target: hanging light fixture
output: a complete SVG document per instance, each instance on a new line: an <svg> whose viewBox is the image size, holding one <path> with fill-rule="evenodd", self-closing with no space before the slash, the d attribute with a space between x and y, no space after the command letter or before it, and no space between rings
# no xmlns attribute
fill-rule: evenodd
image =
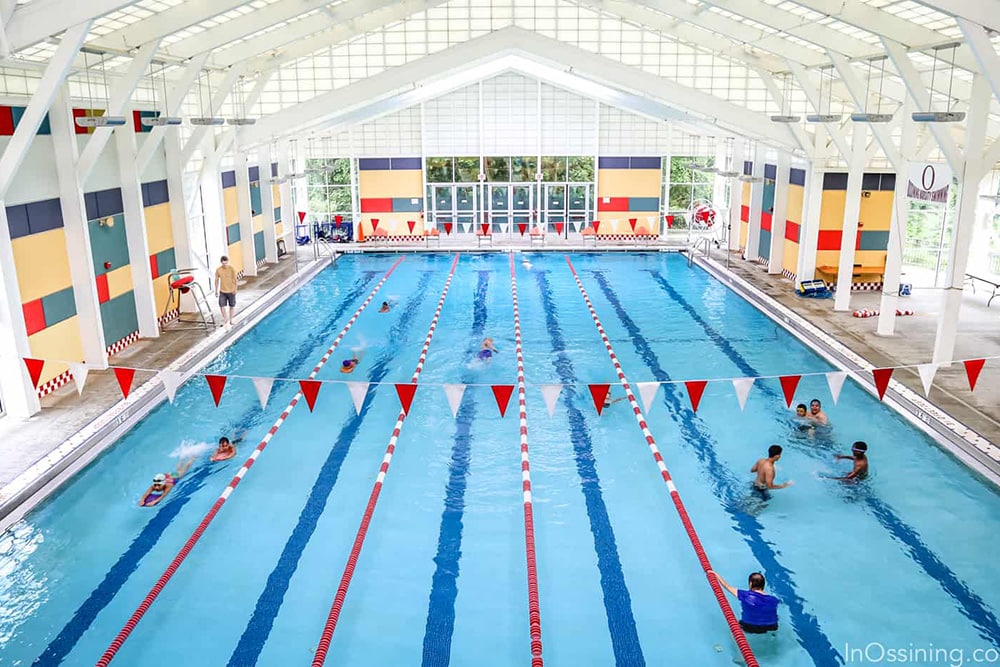
<svg viewBox="0 0 1000 667"><path fill-rule="evenodd" d="M726 178L736 178L742 175L740 171L735 170L734 159L734 139L730 137L725 139L726 145L724 163L721 167L718 167L716 173L720 176Z"/></svg>
<svg viewBox="0 0 1000 667"><path fill-rule="evenodd" d="M168 115L169 104L168 103L165 72L166 68L166 63L161 63L160 71L162 87L162 102L163 110L158 116L141 118L142 125L146 127L177 126L182 124L182 118ZM155 77L151 72L151 82L155 91Z"/></svg>
<svg viewBox="0 0 1000 667"><path fill-rule="evenodd" d="M237 83L236 99L234 101L235 112L238 116L228 119L228 124L236 126L246 126L255 124L256 119L247 117L244 95L244 76L239 76Z"/></svg>
<svg viewBox="0 0 1000 667"><path fill-rule="evenodd" d="M776 115L770 115L771 122L790 124L799 122L801 117L792 113L791 106L791 82L788 72L782 74L782 97L780 113Z"/></svg>
<svg viewBox="0 0 1000 667"><path fill-rule="evenodd" d="M718 168L714 164L710 164L708 156L706 155L703 162L700 158L699 163L695 166L692 167L699 172L714 174L718 172ZM713 155L715 154L715 145L716 139L713 135L707 138Z"/></svg>
<svg viewBox="0 0 1000 667"><path fill-rule="evenodd" d="M878 123L890 123L894 115L890 113L881 113L882 89L885 73L885 63L888 56L879 56L868 60L868 74L866 82L865 101L865 111L852 113L850 117L853 122ZM869 91L872 72L872 63L877 60L882 61L879 82L878 100L875 112L870 112L868 109Z"/></svg>
<svg viewBox="0 0 1000 667"><path fill-rule="evenodd" d="M75 118L75 122L77 126L86 128L107 127L117 127L127 125L127 119L123 116L112 116L105 114L106 115L94 116L90 115ZM84 52L85 66L88 89L88 95L90 99L90 112L96 111L95 107L93 93L91 85L91 74L88 59L88 51L84 49L80 49ZM107 112L107 107L110 106L108 98L108 87L105 67L104 66L104 52L100 52L100 62L105 90L105 112Z"/></svg>
<svg viewBox="0 0 1000 667"><path fill-rule="evenodd" d="M290 162L295 170L287 175L286 179L290 181L307 177L305 171L300 171L302 168L298 153L298 139L289 140L289 156Z"/></svg>
<svg viewBox="0 0 1000 667"><path fill-rule="evenodd" d="M750 183L762 183L764 179L763 176L754 176L753 174L749 174L741 173L738 178L739 182ZM751 154L756 155L758 148L757 143L753 142Z"/></svg>
<svg viewBox="0 0 1000 667"><path fill-rule="evenodd" d="M950 122L959 122L965 119L965 112L953 111L952 106L953 101L952 92L955 70L955 54L959 44L955 43L935 47L929 92L928 110L913 112L911 117L914 122L929 122L933 123ZM949 76L947 100L947 111L933 111L934 84L939 51L950 48L952 51Z"/></svg>
<svg viewBox="0 0 1000 667"><path fill-rule="evenodd" d="M277 156L278 152L276 142L272 141L268 147L268 153L269 157L268 164L273 166L277 161ZM288 177L279 175L272 175L269 179L269 183L279 185L288 182Z"/></svg>
<svg viewBox="0 0 1000 667"><path fill-rule="evenodd" d="M226 122L223 118L211 115L207 116L190 118L190 124L197 126L221 126ZM207 109L209 114L213 114L212 101L211 78L211 72L206 70L206 76L208 87L208 105ZM201 76L199 75L198 82L199 104L200 110L204 113L205 109Z"/></svg>
<svg viewBox="0 0 1000 667"><path fill-rule="evenodd" d="M806 122L813 123L838 123L842 120L842 115L832 113L833 66L825 67L819 69L820 79L820 83L819 96L816 113L806 115ZM824 80L829 82L826 87L827 91L826 112L823 111L824 101Z"/></svg>

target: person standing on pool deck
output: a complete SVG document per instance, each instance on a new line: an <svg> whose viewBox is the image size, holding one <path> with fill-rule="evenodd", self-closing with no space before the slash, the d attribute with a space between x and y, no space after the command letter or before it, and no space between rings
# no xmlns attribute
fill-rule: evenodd
<svg viewBox="0 0 1000 667"><path fill-rule="evenodd" d="M856 441L852 446L852 455L835 455L835 460L853 460L854 464L852 471L844 476L833 478L838 480L852 482L861 481L867 478L869 470L869 463L867 457L867 451L868 447L866 443L862 441Z"/></svg>
<svg viewBox="0 0 1000 667"><path fill-rule="evenodd" d="M229 263L229 258L223 254L220 260L221 264L215 272L215 294L218 298L223 318L223 326L232 326L233 314L236 303L237 277L236 271Z"/></svg>
<svg viewBox="0 0 1000 667"><path fill-rule="evenodd" d="M751 469L751 473L758 473L754 483L754 488L760 491L765 491L786 488L795 483L791 481L778 485L774 485L775 469L774 464L781 458L783 449L780 445L771 445L768 450L768 457L759 459Z"/></svg>
<svg viewBox="0 0 1000 667"><path fill-rule="evenodd" d="M740 601L742 609L739 623L744 632L750 634L761 634L778 631L778 618L777 609L779 602L777 598L764 592L766 581L764 575L758 571L749 575L748 582L749 590L738 590L726 582L721 575L712 570L708 570L709 574L714 575L718 580L721 586Z"/></svg>

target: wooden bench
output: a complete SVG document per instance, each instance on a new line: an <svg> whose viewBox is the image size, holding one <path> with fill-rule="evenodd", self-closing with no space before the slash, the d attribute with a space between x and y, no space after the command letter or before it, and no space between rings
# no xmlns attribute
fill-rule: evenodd
<svg viewBox="0 0 1000 667"><path fill-rule="evenodd" d="M878 275L880 281L884 280L884 266L864 266L855 264L852 270L852 278L857 278L863 275ZM839 266L817 266L816 271L825 275L831 276L834 280L826 282L835 282L839 272Z"/></svg>
<svg viewBox="0 0 1000 667"><path fill-rule="evenodd" d="M975 293L975 285L976 281L984 283L992 289L991 295L987 302L987 307L989 307L993 299L1000 294L998 294L998 290L1000 290L1000 278L987 278L977 275L966 273L965 276L965 282L969 283L972 287L974 295Z"/></svg>

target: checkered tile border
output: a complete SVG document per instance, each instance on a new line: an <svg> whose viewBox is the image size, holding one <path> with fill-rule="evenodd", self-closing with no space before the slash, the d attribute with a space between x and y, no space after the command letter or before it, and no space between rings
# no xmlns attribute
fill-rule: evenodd
<svg viewBox="0 0 1000 667"><path fill-rule="evenodd" d="M162 327L180 317L180 313L179 308L176 308L168 312L158 318L158 322Z"/></svg>
<svg viewBox="0 0 1000 667"><path fill-rule="evenodd" d="M236 278L238 279L236 280L241 280L245 278L245 274L246 275L244 270L240 270L237 274Z"/></svg>
<svg viewBox="0 0 1000 667"><path fill-rule="evenodd" d="M385 236L371 237L373 236L366 237L366 241L375 244L381 242L399 242L422 243L425 238L421 235L403 235L399 236Z"/></svg>
<svg viewBox="0 0 1000 667"><path fill-rule="evenodd" d="M256 261L256 265L258 268L263 265L267 263L266 257L260 259Z"/></svg>
<svg viewBox="0 0 1000 667"><path fill-rule="evenodd" d="M797 278L797 274L796 274L791 271L786 269L782 269L782 276L794 282Z"/></svg>
<svg viewBox="0 0 1000 667"><path fill-rule="evenodd" d="M767 265L769 262L768 258L760 257L756 257L753 261L760 265Z"/></svg>
<svg viewBox="0 0 1000 667"><path fill-rule="evenodd" d="M619 234L618 234L598 234L595 239L602 241L635 241L640 240L647 241L657 238L652 235Z"/></svg>
<svg viewBox="0 0 1000 667"><path fill-rule="evenodd" d="M139 332L134 330L131 334L107 347L107 353L112 356L120 352L139 339Z"/></svg>
<svg viewBox="0 0 1000 667"><path fill-rule="evenodd" d="M852 288L851 291L881 291L883 288L884 282L858 282L852 284ZM836 285L831 285L830 289L836 292Z"/></svg>
<svg viewBox="0 0 1000 667"><path fill-rule="evenodd" d="M38 398L41 398L55 391L68 383L72 378L71 371L67 370L59 375L38 386L37 391Z"/></svg>

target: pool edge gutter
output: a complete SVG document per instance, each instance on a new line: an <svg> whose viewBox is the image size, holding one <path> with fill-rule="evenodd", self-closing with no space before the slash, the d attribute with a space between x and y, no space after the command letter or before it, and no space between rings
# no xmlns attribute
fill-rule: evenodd
<svg viewBox="0 0 1000 667"><path fill-rule="evenodd" d="M167 399L166 391L157 374L132 391L127 399L120 400L104 413L84 426L44 457L37 461L0 490L0 535L7 530L105 451L138 422ZM163 369L181 373L181 385L229 347L324 269L334 264L339 254L316 261L285 279L247 307L238 323L230 330L218 329L181 355Z"/></svg>
<svg viewBox="0 0 1000 667"><path fill-rule="evenodd" d="M1000 461L990 456L990 451L1000 459L1000 448L976 431L896 380L891 379L882 401L912 424L931 437L945 452L953 456L996 488L1000 490ZM879 396L870 370L878 368L862 356L820 329L801 315L778 302L743 278L728 271L714 259L699 256L692 259L694 264L747 300L767 316L835 367L848 373L848 377L873 396Z"/></svg>

